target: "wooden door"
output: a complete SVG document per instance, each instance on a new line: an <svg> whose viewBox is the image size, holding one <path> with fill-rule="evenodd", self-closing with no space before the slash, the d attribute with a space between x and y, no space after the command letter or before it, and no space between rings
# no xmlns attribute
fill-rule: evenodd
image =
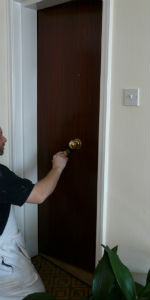
<svg viewBox="0 0 150 300"><path fill-rule="evenodd" d="M39 180L50 170L52 156L55 152L66 149L70 140L74 138L81 138L83 145L81 150L74 152L70 157L68 165L64 171L56 189L49 199L43 204L39 206L39 251L71 264L88 270L93 271L95 263L96 221L97 185L98 143L99 113L100 75L102 2L98 0L85 1L76 1L50 8L38 11L38 170Z"/></svg>

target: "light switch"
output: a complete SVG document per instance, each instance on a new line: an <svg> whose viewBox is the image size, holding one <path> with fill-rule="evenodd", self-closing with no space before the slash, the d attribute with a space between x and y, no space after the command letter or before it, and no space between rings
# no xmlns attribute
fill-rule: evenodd
<svg viewBox="0 0 150 300"><path fill-rule="evenodd" d="M124 105L127 106L139 106L139 89L125 89L124 92Z"/></svg>

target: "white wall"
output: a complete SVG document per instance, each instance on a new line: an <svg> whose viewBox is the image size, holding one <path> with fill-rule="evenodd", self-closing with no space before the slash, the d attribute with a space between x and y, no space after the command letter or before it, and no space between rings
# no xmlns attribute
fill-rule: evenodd
<svg viewBox="0 0 150 300"><path fill-rule="evenodd" d="M37 31L36 20L36 11L29 9L21 10L20 4L16 4L13 0L0 0L0 125L3 129L3 133L8 139L5 149L4 156L0 156L0 163L3 163L9 167L19 175L35 182L37 181L37 153L36 112L36 75L37 77L36 66L37 54L30 41L34 39L34 43L36 44ZM38 233L37 220L37 205L28 204L21 207L15 207L15 211L19 227L23 234L29 254L32 256L36 255L38 251L37 238ZM22 36L22 32L24 37L23 43L26 45L23 50L21 46ZM28 36L26 33L26 25L30 28ZM26 69L28 68L29 75L27 78ZM25 17L27 21L25 27ZM14 29L13 26L13 17L14 19ZM9 52L11 48L12 53Z"/></svg>
<svg viewBox="0 0 150 300"><path fill-rule="evenodd" d="M106 235L106 243L110 246L119 245L119 253L122 260L129 266L132 271L139 272L146 272L150 266L150 245L149 241L150 223L150 122L150 89L149 85L150 71L150 0L114 0L113 25L112 79L111 94L110 121L109 158L107 204ZM5 136L11 137L9 126L10 119L9 114L9 78L8 74L9 58L7 52L8 39L7 38L7 21L6 11L8 0L0 0L0 105L0 124L3 127ZM123 106L123 88L140 87L140 107L127 107ZM8 142L4 157L1 157L0 161L10 166L10 147Z"/></svg>
<svg viewBox="0 0 150 300"><path fill-rule="evenodd" d="M107 209L107 216L106 243L111 246L119 244L119 255L124 262L133 272L146 272L150 267L150 0L114 0L113 23L113 35L112 72L110 122L109 153L108 186ZM140 107L128 107L123 105L123 88L140 88Z"/></svg>
<svg viewBox="0 0 150 300"><path fill-rule="evenodd" d="M9 103L9 90L8 86L9 86L8 65L8 59L9 61L7 49L8 51L8 49L7 22L7 0L1 0L0 3L0 125L3 129L3 131L4 135L8 137L9 135L9 129L8 131L9 125L9 109L8 111ZM9 144L10 139L9 138L7 143L5 151L5 155L0 157L0 162L5 164L9 166L10 162L10 153L9 149L10 143Z"/></svg>

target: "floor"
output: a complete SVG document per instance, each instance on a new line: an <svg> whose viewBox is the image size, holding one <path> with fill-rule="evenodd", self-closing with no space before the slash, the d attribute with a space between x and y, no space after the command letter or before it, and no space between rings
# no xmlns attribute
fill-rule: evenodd
<svg viewBox="0 0 150 300"><path fill-rule="evenodd" d="M81 269L74 266L72 266L56 259L48 256L42 253L42 256L46 257L45 258L49 259L57 265L61 267L72 274L90 285L92 285L93 274L84 270Z"/></svg>
<svg viewBox="0 0 150 300"><path fill-rule="evenodd" d="M92 275L78 268L69 265L41 253L40 254L32 258L32 262L40 276L44 284L47 293L57 300L84 300L91 299L92 292L91 283L92 279Z"/></svg>

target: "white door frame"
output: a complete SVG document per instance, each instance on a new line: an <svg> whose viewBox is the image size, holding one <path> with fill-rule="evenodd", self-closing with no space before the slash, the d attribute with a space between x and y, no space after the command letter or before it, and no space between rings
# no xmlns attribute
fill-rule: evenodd
<svg viewBox="0 0 150 300"><path fill-rule="evenodd" d="M11 160L12 169L21 176L31 179L35 183L37 179L37 9L64 3L71 0L7 0L8 14L9 50L8 48L10 81L10 110L9 114L11 119L10 126L10 134L12 142L11 153L12 153ZM103 0L102 34L101 45L101 69L100 92L100 111L99 134L98 178L97 199L97 222L96 245L96 264L102 254L101 243L105 244L106 236L107 191L108 150L109 124L110 96L111 74L112 33L112 22L113 0ZM38 254L38 223L37 206L26 204L20 209L16 208L16 213L20 227L25 237L26 245L31 256Z"/></svg>

